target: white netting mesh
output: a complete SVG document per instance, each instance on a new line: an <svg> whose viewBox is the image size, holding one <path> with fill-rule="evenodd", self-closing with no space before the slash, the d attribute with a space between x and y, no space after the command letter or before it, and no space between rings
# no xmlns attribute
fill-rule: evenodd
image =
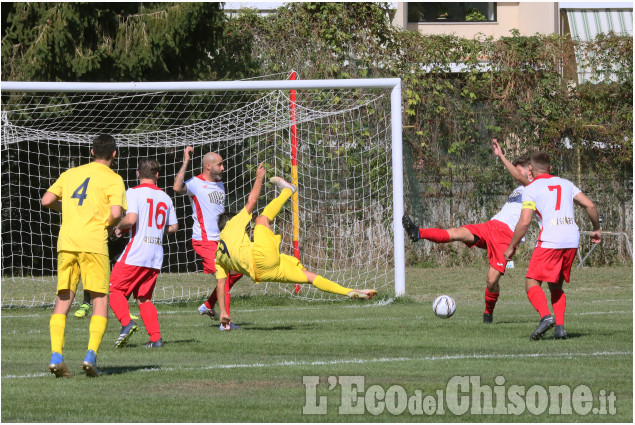
<svg viewBox="0 0 635 425"><path fill-rule="evenodd" d="M198 92L75 93L2 93L2 307L52 304L55 295L56 244L61 218L59 213L41 207L39 201L42 195L65 169L90 162L90 143L98 133L111 133L119 144L119 155L113 169L123 177L127 187L136 185L136 169L139 157L157 158L163 166L158 184L173 198L179 220L179 232L166 238L164 266L155 291L155 299L161 303L205 298L214 282L202 277L202 267L191 246L191 210L187 196L175 196L171 186L182 161L184 147L192 144L196 150L185 178L200 174L202 154L215 150L225 158L226 209L237 211L244 205L259 163L265 161L269 176L277 175L291 179L290 127L291 123L289 91L256 92L252 91ZM379 90L339 90L304 90L297 93L297 150L299 193L299 241L300 259L307 268L347 287L360 288L393 285L392 187L389 95ZM276 231L283 235L282 252L292 255L292 207L290 201L275 221ZM248 279L236 284L251 293L293 293L294 285L266 284L255 285ZM312 299L335 299L305 284L297 296ZM278 193L267 183L259 201L259 211Z"/></svg>

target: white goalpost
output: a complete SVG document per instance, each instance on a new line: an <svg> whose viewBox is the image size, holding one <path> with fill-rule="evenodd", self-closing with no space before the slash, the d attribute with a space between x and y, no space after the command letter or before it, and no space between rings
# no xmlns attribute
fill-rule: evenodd
<svg viewBox="0 0 635 425"><path fill-rule="evenodd" d="M101 132L114 135L119 147L118 159L112 168L123 177L127 188L135 185L138 160L144 157L156 158L163 165L158 183L174 200L179 220L179 232L166 238L164 264L154 295L156 302L177 302L205 298L213 288L214 280L203 276L201 265L191 246L192 211L187 196L175 195L171 188L186 146L194 146L194 155L185 178L200 174L202 155L211 150L223 155L225 166L226 210L238 211L244 205L259 163L264 161L268 178L276 174L297 183L299 192L275 220L275 231L283 236L281 252L297 256L306 267L349 288L393 288L396 296L405 295L404 232L400 222L403 212L402 126L401 121L401 80L389 79L233 81L223 82L86 83L0 82L2 105L2 221L1 242L2 308L52 305L55 295L57 240L61 214L42 208L38 200L64 170L90 161L90 141ZM248 293L288 294L293 297L325 300L340 299L307 285L297 286L272 283L255 284L245 279L236 285L249 287ZM266 183L257 210L261 210L277 194L275 188Z"/></svg>

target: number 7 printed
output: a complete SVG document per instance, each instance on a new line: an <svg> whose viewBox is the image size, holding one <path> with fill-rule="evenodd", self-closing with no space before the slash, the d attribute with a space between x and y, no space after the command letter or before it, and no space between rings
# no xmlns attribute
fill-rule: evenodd
<svg viewBox="0 0 635 425"><path fill-rule="evenodd" d="M550 191L554 191L555 189L557 198L556 201L556 205L555 209L556 211L560 210L561 200L561 187L560 185L557 185L553 186L548 186L548 188Z"/></svg>

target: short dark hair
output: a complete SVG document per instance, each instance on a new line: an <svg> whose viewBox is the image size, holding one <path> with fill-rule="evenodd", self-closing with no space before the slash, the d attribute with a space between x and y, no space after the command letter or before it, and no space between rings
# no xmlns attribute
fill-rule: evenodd
<svg viewBox="0 0 635 425"><path fill-rule="evenodd" d="M111 159L113 152L117 152L117 145L115 139L111 135L105 134L101 134L96 137L92 142L92 147L94 159Z"/></svg>
<svg viewBox="0 0 635 425"><path fill-rule="evenodd" d="M238 214L239 213L233 212L223 212L225 213L221 213L218 217L218 227L221 232L225 227L228 221Z"/></svg>
<svg viewBox="0 0 635 425"><path fill-rule="evenodd" d="M515 159L512 163L515 166L521 165L523 167L528 167L531 161L531 157L529 155L525 155Z"/></svg>
<svg viewBox="0 0 635 425"><path fill-rule="evenodd" d="M149 158L145 158L140 160L138 168L139 174L139 178L146 179L155 179L156 175L160 170L161 166L159 162L153 159Z"/></svg>
<svg viewBox="0 0 635 425"><path fill-rule="evenodd" d="M533 168L537 168L541 170L545 170L548 171L551 164L549 155L543 151L536 151L531 156L531 163Z"/></svg>

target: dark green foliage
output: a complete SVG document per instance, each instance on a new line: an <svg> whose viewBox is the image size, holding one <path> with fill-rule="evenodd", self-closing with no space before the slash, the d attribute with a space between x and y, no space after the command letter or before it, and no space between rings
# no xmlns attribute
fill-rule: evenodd
<svg viewBox="0 0 635 425"><path fill-rule="evenodd" d="M220 3L13 3L7 15L7 25L2 41L3 79L31 81L155 81L192 80L202 78L216 78L216 70L223 72L224 61L219 57L217 50L222 41L224 16ZM9 6L3 8L3 15Z"/></svg>

